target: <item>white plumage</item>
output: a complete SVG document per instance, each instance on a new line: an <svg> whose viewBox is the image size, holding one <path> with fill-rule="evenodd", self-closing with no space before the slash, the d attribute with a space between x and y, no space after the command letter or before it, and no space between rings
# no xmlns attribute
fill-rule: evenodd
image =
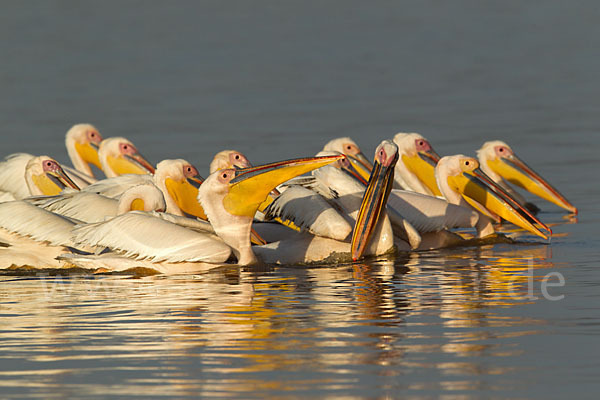
<svg viewBox="0 0 600 400"><path fill-rule="evenodd" d="M172 262L211 262L218 263L226 261L231 253L230 248L214 235L196 232L163 220L150 213L133 211L116 217L104 222L81 225L76 226L73 230L73 238L76 243L91 246L107 247L128 257L136 259L145 259L157 262L167 261Z"/></svg>

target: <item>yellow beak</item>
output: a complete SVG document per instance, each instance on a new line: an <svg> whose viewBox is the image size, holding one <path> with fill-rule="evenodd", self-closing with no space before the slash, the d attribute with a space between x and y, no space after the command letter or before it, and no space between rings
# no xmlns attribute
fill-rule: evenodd
<svg viewBox="0 0 600 400"><path fill-rule="evenodd" d="M342 165L341 170L361 183L366 186L368 183L368 181L372 167L367 171L361 163L361 167L357 167L352 162L351 158L347 156L349 162ZM365 176L366 173L366 178Z"/></svg>
<svg viewBox="0 0 600 400"><path fill-rule="evenodd" d="M388 166L384 166L376 160L366 189L356 221L352 235L351 244L351 251L354 262L362 256L366 247L369 243L372 234L380 218L383 211L386 207L388 197L393 185L394 168L398 157L396 152L395 160Z"/></svg>
<svg viewBox="0 0 600 400"><path fill-rule="evenodd" d="M229 182L229 192L224 196L223 204L226 210L233 215L254 217L259 205L264 202L270 192L283 182L308 172L336 161L344 157L343 155L334 155L336 156L315 157L289 160L253 167L243 169L239 169L235 171L236 176Z"/></svg>
<svg viewBox="0 0 600 400"><path fill-rule="evenodd" d="M452 189L460 193L465 200L479 210L483 207L491 212L492 216L496 215L528 231L545 239L549 239L547 235L541 231L543 230L551 234L551 230L528 211L516 202L506 191L496 184L477 166L471 170L465 170L460 174L456 176L448 176L448 183ZM477 163L474 159L472 164Z"/></svg>
<svg viewBox="0 0 600 400"><path fill-rule="evenodd" d="M48 171L40 175L32 176L32 179L35 185L41 190L44 195L51 196L60 194L65 187L70 187L76 190L81 190L62 169L55 171Z"/></svg>
<svg viewBox="0 0 600 400"><path fill-rule="evenodd" d="M149 173L153 174L155 170L153 166L139 153L116 157L108 156L107 161L113 171L119 175L126 174L145 174Z"/></svg>
<svg viewBox="0 0 600 400"><path fill-rule="evenodd" d="M428 151L420 151L414 156L402 155L402 160L407 169L417 176L427 187L431 191L434 196L442 196L437 184L435 176L435 168L440 158L433 150Z"/></svg>
<svg viewBox="0 0 600 400"><path fill-rule="evenodd" d="M509 156L488 161L488 166L494 171L510 182L528 191L573 213L577 214L577 208L568 201L562 194L515 155L509 155Z"/></svg>
<svg viewBox="0 0 600 400"><path fill-rule="evenodd" d="M101 169L101 165L98 154L98 145L94 143L90 143L82 144L75 142L75 148L80 156L86 163L90 163Z"/></svg>
<svg viewBox="0 0 600 400"><path fill-rule="evenodd" d="M373 165L362 152L355 155L346 155L351 164L357 172L362 178L362 181L367 182L371 174L372 168L373 170Z"/></svg>
<svg viewBox="0 0 600 400"><path fill-rule="evenodd" d="M187 214L192 215L204 220L208 219L202 207L198 201L198 188L202 182L202 178L198 176L185 179L181 181L177 181L169 178L165 179L165 185L169 194L181 210Z"/></svg>

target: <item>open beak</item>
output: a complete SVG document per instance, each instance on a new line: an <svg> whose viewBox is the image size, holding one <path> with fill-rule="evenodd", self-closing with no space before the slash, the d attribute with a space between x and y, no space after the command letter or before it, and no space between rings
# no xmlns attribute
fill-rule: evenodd
<svg viewBox="0 0 600 400"><path fill-rule="evenodd" d="M351 251L354 262L362 256L370 240L372 234L380 218L383 211L386 207L388 197L393 185L394 170L398 155L396 151L395 157L389 165L383 165L377 160L376 160L366 188L354 228L351 241Z"/></svg>
<svg viewBox="0 0 600 400"><path fill-rule="evenodd" d="M347 157L356 172L362 177L362 181L368 182L373 166L373 165L366 157L362 152L355 155L348 154Z"/></svg>
<svg viewBox="0 0 600 400"><path fill-rule="evenodd" d="M64 188L68 187L72 188L76 190L80 190L76 183L61 169L56 171L46 171L42 178L37 180L36 184L42 191L46 195L58 195Z"/></svg>
<svg viewBox="0 0 600 400"><path fill-rule="evenodd" d="M577 208L568 201L562 194L515 155L508 156L488 161L488 166L494 171L510 182L526 190L575 214L578 212Z"/></svg>
<svg viewBox="0 0 600 400"><path fill-rule="evenodd" d="M187 214L192 215L204 220L208 219L202 207L198 201L198 189L203 181L203 179L198 175L187 178L181 181L177 181L169 178L165 179L165 185L169 194L181 210Z"/></svg>
<svg viewBox="0 0 600 400"><path fill-rule="evenodd" d="M420 151L414 156L403 155L402 160L407 169L417 176L435 196L442 196L437 184L435 176L435 168L440 157L436 152L432 150Z"/></svg>
<svg viewBox="0 0 600 400"><path fill-rule="evenodd" d="M478 210L484 208L488 210L492 213L528 231L545 239L548 239L548 235L541 231L543 230L551 234L551 230L517 202L503 189L498 185L477 166L470 171L464 171L460 174L456 176L448 176L448 184L461 195L470 204Z"/></svg>
<svg viewBox="0 0 600 400"><path fill-rule="evenodd" d="M229 192L224 196L223 204L226 210L230 213L234 215L253 217L261 203L263 203L271 191L284 182L295 177L303 174L336 161L344 157L343 155L334 155L336 156L315 157L296 159L284 161L258 166L235 170L235 176L229 183Z"/></svg>
<svg viewBox="0 0 600 400"><path fill-rule="evenodd" d="M98 154L98 144L91 142L85 144L81 144L75 141L75 146L76 150L80 156L86 163L90 163L101 169L101 165Z"/></svg>

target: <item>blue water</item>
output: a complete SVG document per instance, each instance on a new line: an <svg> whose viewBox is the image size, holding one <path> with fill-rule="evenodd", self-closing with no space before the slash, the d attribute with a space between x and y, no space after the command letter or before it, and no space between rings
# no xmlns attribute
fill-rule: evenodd
<svg viewBox="0 0 600 400"><path fill-rule="evenodd" d="M234 147L256 163L315 154L331 137L352 136L370 157L379 141L401 131L421 132L440 154L472 154L485 140L502 139L510 144L519 156L562 191L581 211L573 218L540 199L541 217L555 231L550 243L526 237L525 242L406 255L367 263L304 268L289 266L257 270L231 267L193 276L52 276L42 273L0 276L0 398L177 398L194 397L293 398L313 396L339 398L597 398L600 369L598 338L600 334L598 208L600 57L600 7L593 1L549 2L404 1L252 2L6 2L0 15L0 119L2 123L2 156L18 151L49 155L66 162L63 135L73 123L91 122L106 136L127 136L148 159L186 158L206 176L209 161L218 150Z"/></svg>

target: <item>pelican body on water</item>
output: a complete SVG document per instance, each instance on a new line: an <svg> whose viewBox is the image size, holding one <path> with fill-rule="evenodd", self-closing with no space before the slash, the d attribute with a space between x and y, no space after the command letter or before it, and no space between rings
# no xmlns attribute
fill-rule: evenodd
<svg viewBox="0 0 600 400"><path fill-rule="evenodd" d="M551 230L533 215L538 209L510 187L510 182L574 213L578 210L558 191L517 157L507 144L499 141L487 142L478 152L479 160L462 155L439 157L427 139L416 133L399 133L376 148L372 163L352 139L345 137L329 141L317 156L253 166L241 152L232 150L218 152L211 163L209 176L205 181L193 165L182 159L164 160L155 167L145 159L130 141L121 137L104 138L92 124L76 124L66 133L65 145L74 168L63 166L50 157L22 153L9 156L0 165L0 268L26 266L57 268L75 266L101 271L116 271L142 266L166 273L198 272L231 262L238 265L320 263L353 260L403 251L418 251L471 243L453 228L474 228L476 237L483 238L494 234L494 223L506 220L545 240L551 236ZM96 180L91 165L105 173L108 179Z"/></svg>

